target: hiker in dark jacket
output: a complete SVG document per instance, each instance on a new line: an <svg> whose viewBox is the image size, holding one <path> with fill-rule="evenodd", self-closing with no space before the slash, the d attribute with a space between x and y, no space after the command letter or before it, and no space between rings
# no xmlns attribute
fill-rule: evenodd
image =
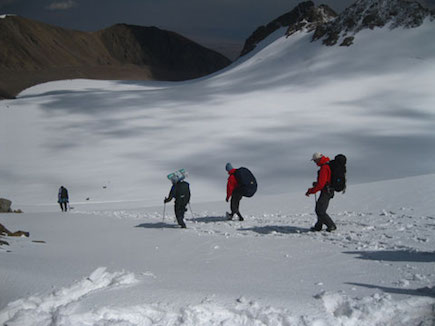
<svg viewBox="0 0 435 326"><path fill-rule="evenodd" d="M326 213L329 203L330 199L334 197L334 190L330 187L331 181L331 170L328 164L330 160L329 158L320 153L314 153L312 159L320 169L318 173L317 181L313 183L313 187L308 189L305 195L308 196L311 194L314 194L321 190L320 196L316 203L315 211L318 219L316 224L310 229L313 231L321 231L324 223L328 229L325 229L329 232L336 230L336 226L330 216Z"/></svg>
<svg viewBox="0 0 435 326"><path fill-rule="evenodd" d="M233 168L232 163L226 163L226 170L229 175L227 183L227 192L226 201L227 203L231 197L231 201L230 205L231 209L231 213L226 213L227 219L231 220L235 214L238 215L240 221L244 220L239 210L240 201L243 196L241 191L240 186L235 175L237 169Z"/></svg>
<svg viewBox="0 0 435 326"><path fill-rule="evenodd" d="M61 208L61 210L66 212L67 210L67 204L69 201L68 192L66 188L62 186L59 188L58 197L58 202Z"/></svg>
<svg viewBox="0 0 435 326"><path fill-rule="evenodd" d="M164 198L164 203L169 203L174 197L175 199L174 210L177 221L181 228L186 228L184 220L184 215L187 210L186 206L190 201L190 188L188 183L182 180L181 181L176 177L171 179L173 185L170 191L168 197Z"/></svg>

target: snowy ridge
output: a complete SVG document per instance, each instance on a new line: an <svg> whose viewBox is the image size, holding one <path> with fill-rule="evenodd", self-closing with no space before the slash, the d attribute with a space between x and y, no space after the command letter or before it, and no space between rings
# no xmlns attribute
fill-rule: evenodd
<svg viewBox="0 0 435 326"><path fill-rule="evenodd" d="M332 9L325 5L321 5L318 7L312 6L308 11L308 12L298 18L298 20L289 26L285 34L288 37L295 33L299 31L311 32L321 26L336 19L337 15Z"/></svg>
<svg viewBox="0 0 435 326"><path fill-rule="evenodd" d="M327 45L335 45L340 39L351 38L364 29L371 29L388 25L390 29L401 27L406 28L415 28L421 26L426 18L430 18L432 22L435 18L435 13L423 7L417 2L402 0L358 0L332 21L318 27L313 36L313 40L324 39L323 43ZM350 45L344 42L340 45Z"/></svg>

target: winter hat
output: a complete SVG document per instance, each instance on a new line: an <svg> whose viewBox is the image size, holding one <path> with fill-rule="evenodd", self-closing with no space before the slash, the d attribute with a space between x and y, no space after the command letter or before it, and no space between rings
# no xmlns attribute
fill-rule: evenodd
<svg viewBox="0 0 435 326"><path fill-rule="evenodd" d="M323 157L324 155L318 152L314 153L311 160L314 161L315 161Z"/></svg>
<svg viewBox="0 0 435 326"><path fill-rule="evenodd" d="M228 171L228 172L233 169L233 168L232 164L228 162L225 167L226 171Z"/></svg>

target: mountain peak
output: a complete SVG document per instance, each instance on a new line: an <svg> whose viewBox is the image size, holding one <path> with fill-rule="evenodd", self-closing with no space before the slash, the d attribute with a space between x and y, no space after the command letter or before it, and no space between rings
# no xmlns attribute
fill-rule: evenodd
<svg viewBox="0 0 435 326"><path fill-rule="evenodd" d="M318 7L311 1L306 1L298 4L294 9L275 19L267 25L264 25L257 28L246 41L240 56L243 56L253 50L257 45L259 43L281 27L288 27L287 34L288 35L292 34L297 31L306 28L311 28L313 31L318 24L322 24L337 16L337 15L332 9L325 5L322 5Z"/></svg>
<svg viewBox="0 0 435 326"><path fill-rule="evenodd" d="M435 13L416 2L404 0L359 0L345 10L334 20L328 23L318 26L313 36L313 40L323 39L324 45L335 45L339 39L344 39L340 45L351 45L355 34L364 29L373 29L376 27L383 27L388 25L392 29L399 27L410 28L414 28L420 26L426 18L435 19Z"/></svg>

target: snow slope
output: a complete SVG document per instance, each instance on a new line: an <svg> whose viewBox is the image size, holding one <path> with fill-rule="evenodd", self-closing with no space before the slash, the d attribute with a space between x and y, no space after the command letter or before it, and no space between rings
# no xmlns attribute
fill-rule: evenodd
<svg viewBox="0 0 435 326"><path fill-rule="evenodd" d="M0 247L0 324L22 325L432 325L435 321L434 185L435 179L434 120L435 42L431 42L435 23L429 21L416 29L380 29L361 31L352 47L323 47L320 42L310 42L312 34L298 33L289 38L273 35L245 58L212 77L181 83L73 80L48 83L25 90L16 101L0 101L0 196L12 199L15 207L23 209L25 214L0 214L0 222L12 230L22 229L30 232L31 238L6 238L11 245ZM345 153L348 157L349 190L345 195L336 195L329 209L338 227L337 233L312 233L307 231L314 222L314 199L303 196L318 170L309 159L315 150L328 154ZM246 222L225 221L225 162L250 167L259 181L259 191L253 199L242 199ZM173 221L172 205L167 205L164 217L162 201L169 190L168 173L184 166L190 173L193 212L187 212L187 230L178 230ZM74 210L62 215L55 201L60 184L68 188Z"/></svg>
<svg viewBox="0 0 435 326"><path fill-rule="evenodd" d="M254 171L260 182L260 193L268 194L296 190L305 191L307 177L312 176L312 166L307 162L312 152L321 151L331 155L342 152L349 156L350 182L355 183L434 173L434 115L435 43L431 41L435 23L429 21L417 29L378 29L360 32L354 45L348 48L323 46L320 42L309 42L311 34L299 33L289 38L281 37L246 60L208 79L181 83L151 83L73 80L39 85L24 91L16 101L1 101L0 106L0 134L2 189L3 196L13 198L16 204L55 202L58 187L63 184L68 188L74 201L95 200L141 200L154 206L167 191L166 174L181 167L189 170L197 201L222 199L225 185L225 163L230 160L235 166L246 165Z"/></svg>

